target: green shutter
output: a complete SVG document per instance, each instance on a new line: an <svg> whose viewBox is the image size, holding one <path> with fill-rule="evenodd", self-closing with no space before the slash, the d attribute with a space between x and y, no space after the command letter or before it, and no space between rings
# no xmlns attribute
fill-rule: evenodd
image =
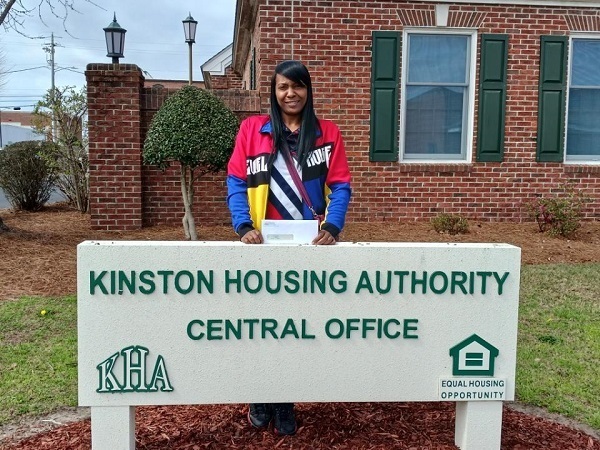
<svg viewBox="0 0 600 450"><path fill-rule="evenodd" d="M387 31L373 31L372 55L371 104L370 137L370 161L398 161L398 120L399 98L398 94L399 88L399 47L401 40L400 33Z"/></svg>
<svg viewBox="0 0 600 450"><path fill-rule="evenodd" d="M567 36L541 36L540 65L539 96L537 148L537 161L544 162L562 162L563 158L566 94Z"/></svg>
<svg viewBox="0 0 600 450"><path fill-rule="evenodd" d="M500 34L483 34L481 38L481 50L479 98L478 133L477 144L477 160L484 162L502 162L504 152L504 137L507 77L508 43L508 35Z"/></svg>

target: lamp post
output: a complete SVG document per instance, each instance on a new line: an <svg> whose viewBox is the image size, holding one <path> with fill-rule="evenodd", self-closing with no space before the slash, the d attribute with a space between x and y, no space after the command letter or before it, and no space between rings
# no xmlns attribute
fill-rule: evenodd
<svg viewBox="0 0 600 450"><path fill-rule="evenodd" d="M195 41L196 27L198 22L194 20L190 12L188 17L182 21L185 35L185 39L189 46L189 85L193 84L192 83L192 46Z"/></svg>
<svg viewBox="0 0 600 450"><path fill-rule="evenodd" d="M3 108L1 106L0 108L0 149L4 148L3 147L2 126L1 112ZM12 107L13 110L21 110L21 107L15 106L17 107ZM3 109L7 109L9 108L5 108Z"/></svg>
<svg viewBox="0 0 600 450"><path fill-rule="evenodd" d="M125 36L126 30L121 27L116 20L116 13L114 13L113 21L104 29L107 48L107 57L112 57L112 64L119 64L119 58L123 58Z"/></svg>

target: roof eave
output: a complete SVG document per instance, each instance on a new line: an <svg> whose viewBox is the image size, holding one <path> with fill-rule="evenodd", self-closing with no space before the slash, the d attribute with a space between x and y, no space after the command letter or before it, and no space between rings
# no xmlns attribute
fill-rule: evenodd
<svg viewBox="0 0 600 450"><path fill-rule="evenodd" d="M236 7L236 13L234 27L233 52L233 59L232 66L234 71L239 75L244 72L245 64L251 47L252 39L252 34L254 29L257 13L259 0L237 0Z"/></svg>

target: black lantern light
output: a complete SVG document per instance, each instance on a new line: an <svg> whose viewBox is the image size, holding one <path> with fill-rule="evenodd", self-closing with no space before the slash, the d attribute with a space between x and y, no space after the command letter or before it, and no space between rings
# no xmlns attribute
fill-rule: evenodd
<svg viewBox="0 0 600 450"><path fill-rule="evenodd" d="M184 29L185 36L185 40L189 46L189 84L192 85L192 45L195 41L196 27L198 22L194 20L190 12L188 17L182 21Z"/></svg>
<svg viewBox="0 0 600 450"><path fill-rule="evenodd" d="M116 20L116 14L115 12L113 20L107 27L103 29L105 33L107 49L107 56L112 58L112 64L119 64L119 58L123 58L125 36L126 30L121 27Z"/></svg>
<svg viewBox="0 0 600 450"><path fill-rule="evenodd" d="M184 29L185 37L185 41L190 44L195 43L195 37L197 24L198 22L194 20L190 12L188 17L182 21Z"/></svg>

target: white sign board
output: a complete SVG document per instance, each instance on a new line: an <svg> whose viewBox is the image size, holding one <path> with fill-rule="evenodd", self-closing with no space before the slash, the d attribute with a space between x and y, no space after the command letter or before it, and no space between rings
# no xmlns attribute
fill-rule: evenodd
<svg viewBox="0 0 600 450"><path fill-rule="evenodd" d="M520 248L504 244L376 243L340 243L334 246L290 245L246 245L236 242L120 242L84 242L78 246L79 405L96 407L148 405L269 402L448 401L447 393L469 391L452 380L471 379L502 380L502 397L488 400L514 400L520 265ZM491 391L484 383L470 391Z"/></svg>

